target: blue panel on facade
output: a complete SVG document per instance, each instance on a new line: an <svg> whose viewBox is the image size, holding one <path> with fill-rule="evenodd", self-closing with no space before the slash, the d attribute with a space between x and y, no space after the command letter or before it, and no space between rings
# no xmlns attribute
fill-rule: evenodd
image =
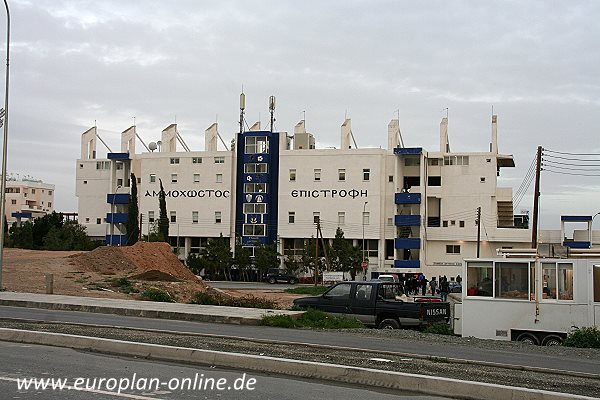
<svg viewBox="0 0 600 400"><path fill-rule="evenodd" d="M570 222L584 222L591 221L593 217L591 216L571 216L567 215L565 216L561 216L561 221Z"/></svg>
<svg viewBox="0 0 600 400"><path fill-rule="evenodd" d="M105 240L105 244L110 245L116 246L125 245L127 244L128 236L126 235L122 235L116 234L114 235L106 235Z"/></svg>
<svg viewBox="0 0 600 400"><path fill-rule="evenodd" d="M107 213L106 216L106 222L111 223L118 223L122 224L127 222L128 220L128 214L126 213Z"/></svg>
<svg viewBox="0 0 600 400"><path fill-rule="evenodd" d="M590 242L576 241L567 241L563 242L563 245L570 248L581 249L587 249L591 248L591 244Z"/></svg>
<svg viewBox="0 0 600 400"><path fill-rule="evenodd" d="M127 152L123 153L109 153L107 154L107 158L111 160L129 160L129 153Z"/></svg>
<svg viewBox="0 0 600 400"><path fill-rule="evenodd" d="M395 226L420 226L421 224L421 216L419 215L396 215L395 218Z"/></svg>
<svg viewBox="0 0 600 400"><path fill-rule="evenodd" d="M394 241L395 249L420 249L421 245L420 240L420 238L395 238Z"/></svg>
<svg viewBox="0 0 600 400"><path fill-rule="evenodd" d="M394 264L393 268L411 268L413 269L420 268L420 260L394 260Z"/></svg>
<svg viewBox="0 0 600 400"><path fill-rule="evenodd" d="M421 147L411 148L404 148L396 147L398 148L394 148L394 154L401 155L418 155L422 154L422 149Z"/></svg>
<svg viewBox="0 0 600 400"><path fill-rule="evenodd" d="M420 204L421 202L421 194L419 193L414 193L402 192L400 193L396 193L395 196L395 204Z"/></svg>
<svg viewBox="0 0 600 400"><path fill-rule="evenodd" d="M119 193L115 194L107 194L107 203L110 204L128 204L129 202L129 194L127 193Z"/></svg>
<svg viewBox="0 0 600 400"><path fill-rule="evenodd" d="M32 213L30 212L14 212L10 215L13 217L18 218L32 218Z"/></svg>

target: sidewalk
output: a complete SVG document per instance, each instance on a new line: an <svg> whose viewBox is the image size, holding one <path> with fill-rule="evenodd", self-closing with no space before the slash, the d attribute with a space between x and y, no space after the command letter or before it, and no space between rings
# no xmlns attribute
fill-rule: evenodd
<svg viewBox="0 0 600 400"><path fill-rule="evenodd" d="M98 298L9 292L0 292L0 305L57 310L78 311L139 317L208 322L248 325L258 325L263 315L270 315L279 314L293 316L303 314L299 311L272 310L248 308L170 303L130 300L106 299Z"/></svg>

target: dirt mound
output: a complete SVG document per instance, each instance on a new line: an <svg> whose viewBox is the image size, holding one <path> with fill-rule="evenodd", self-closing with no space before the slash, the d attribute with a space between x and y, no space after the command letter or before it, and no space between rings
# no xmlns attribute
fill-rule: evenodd
<svg viewBox="0 0 600 400"><path fill-rule="evenodd" d="M92 251L72 256L73 264L84 270L96 272L107 275L134 275L144 280L185 281L201 282L189 269L184 266L172 251L169 244L162 242L139 242L132 246L122 247L100 247Z"/></svg>

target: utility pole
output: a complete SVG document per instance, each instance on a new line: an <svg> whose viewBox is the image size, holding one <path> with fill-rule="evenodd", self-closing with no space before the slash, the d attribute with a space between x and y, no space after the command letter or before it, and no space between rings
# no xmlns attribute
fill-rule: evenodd
<svg viewBox="0 0 600 400"><path fill-rule="evenodd" d="M320 235L322 245L325 258L325 265L327 269L328 271L330 267L330 264L327 252L326 243L325 243L321 228L319 223L317 227L318 235Z"/></svg>
<svg viewBox="0 0 600 400"><path fill-rule="evenodd" d="M477 236L477 258L481 257L480 256L480 238L481 218L481 207L478 207L477 210L477 229L478 227Z"/></svg>
<svg viewBox="0 0 600 400"><path fill-rule="evenodd" d="M532 238L531 247L535 249L536 247L537 249L538 221L539 206L540 186L541 160L542 154L542 147L538 146L537 150L536 171L535 183L534 194L534 207L533 211L532 232Z"/></svg>

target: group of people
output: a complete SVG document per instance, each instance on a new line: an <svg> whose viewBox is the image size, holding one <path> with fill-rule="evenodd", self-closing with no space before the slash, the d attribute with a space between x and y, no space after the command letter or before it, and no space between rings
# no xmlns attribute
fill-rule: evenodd
<svg viewBox="0 0 600 400"><path fill-rule="evenodd" d="M430 281L423 274L407 275L403 274L398 278L403 285L408 295L420 295L424 296L428 294L435 295L439 294L442 301L447 301L448 295L450 291L450 286L448 278L444 275L437 278L433 276ZM451 281L456 280L456 282L460 284L462 280L459 274L456 278L450 278Z"/></svg>

